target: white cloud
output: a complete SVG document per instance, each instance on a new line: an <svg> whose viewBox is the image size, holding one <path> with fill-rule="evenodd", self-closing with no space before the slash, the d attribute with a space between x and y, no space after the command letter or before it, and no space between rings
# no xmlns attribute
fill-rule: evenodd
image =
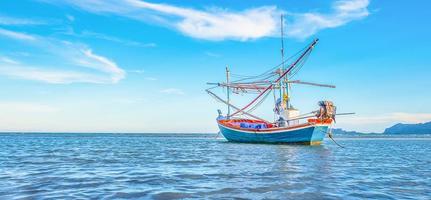
<svg viewBox="0 0 431 200"><path fill-rule="evenodd" d="M213 57L217 58L221 56L220 54L215 53L207 51L206 53L205 51L205 55L212 57Z"/></svg>
<svg viewBox="0 0 431 200"><path fill-rule="evenodd" d="M75 31L72 27L68 26L66 27L65 27L59 32L58 33L66 35L71 36L82 38L91 38L113 42L129 46L133 46L142 47L152 48L157 47L157 43L143 43L136 41L124 39L100 33L87 30L84 30L80 32L75 32Z"/></svg>
<svg viewBox="0 0 431 200"><path fill-rule="evenodd" d="M10 38L15 39L29 41L33 41L37 39L34 36L27 34L19 32L12 31L0 28L0 36L4 36Z"/></svg>
<svg viewBox="0 0 431 200"><path fill-rule="evenodd" d="M74 22L75 21L75 17L71 15L66 15L66 17L70 22Z"/></svg>
<svg viewBox="0 0 431 200"><path fill-rule="evenodd" d="M8 66L0 65L0 75L7 76L13 78L19 79L39 81L47 83L56 84L64 84L75 83L79 82L82 83L109 83L113 81L103 77L90 74L73 71L58 70L54 70L44 69L40 67L28 66L14 66L12 67Z"/></svg>
<svg viewBox="0 0 431 200"><path fill-rule="evenodd" d="M83 83L116 83L125 77L125 71L119 67L115 62L105 57L96 54L89 48L85 45L72 43L67 41L62 41L50 38L26 34L25 37L30 37L32 42L25 42L25 45L38 48L40 52L42 52L55 59L61 58L64 62L63 62L57 66L44 66L33 64L28 64L21 62L6 59L2 59L3 63L0 63L0 74L14 78L40 81L59 84L80 82ZM17 35L22 35L22 33L3 29L0 29L0 36L2 31L9 33L6 37L20 41L27 41L27 38L15 37ZM65 70L58 69L64 67L63 65L72 65L73 69ZM78 68L92 68L94 72L84 72Z"/></svg>
<svg viewBox="0 0 431 200"><path fill-rule="evenodd" d="M225 10L207 11L207 12L183 8L160 4L154 4L136 1L136 6L146 9L157 11L163 14L166 14L178 17L179 19L173 26L178 30L184 34L195 38L213 40L220 40L229 39L245 41L246 40L255 39L271 35L277 30L278 18L281 12L275 6L255 8L239 12L230 12Z"/></svg>
<svg viewBox="0 0 431 200"><path fill-rule="evenodd" d="M80 37L93 38L104 40L108 41L122 44L130 46L135 46L152 48L158 46L154 43L143 43L135 41L123 39L116 37L104 34L91 31L85 30L80 33L76 33L72 30L69 30L68 34Z"/></svg>
<svg viewBox="0 0 431 200"><path fill-rule="evenodd" d="M218 8L203 10L181 7L167 4L157 3L150 3L145 1L135 0L95 0L91 1L81 0L70 0L59 2L52 0L45 0L56 4L67 3L90 12L101 14L106 13L127 17L149 23L161 25L175 29L190 37L208 40L224 40L229 39L242 41L268 37L278 36L280 15L286 12L274 6L265 6L247 9L242 11L235 11ZM310 36L323 29L337 27L345 24L351 21L360 19L369 15L367 8L369 3L368 0L338 0L332 6L333 12L328 14L316 13L289 13L287 16L287 36L298 38L305 38Z"/></svg>
<svg viewBox="0 0 431 200"><path fill-rule="evenodd" d="M127 17L146 22L155 22L158 24L176 29L186 35L196 38L211 40L222 40L226 39L243 40L255 39L271 35L277 30L278 19L281 12L274 6L267 6L249 9L237 12L220 9L206 10L205 11L188 8L184 8L165 4L149 3L144 1L134 0L105 1L97 0L89 2L82 0L71 0L67 3L90 12L99 13L109 13Z"/></svg>
<svg viewBox="0 0 431 200"><path fill-rule="evenodd" d="M128 70L129 73L133 73L138 74L140 75L145 73L145 70L143 69L136 69L134 70ZM158 79L154 77L145 76L147 77L144 77L145 80L150 81L157 81Z"/></svg>
<svg viewBox="0 0 431 200"><path fill-rule="evenodd" d="M157 47L157 44L155 43L146 43L144 44L140 44L140 46L147 47Z"/></svg>
<svg viewBox="0 0 431 200"><path fill-rule="evenodd" d="M18 18L5 16L0 16L0 25L11 25L15 26L26 25L43 25L48 23L46 22L37 20L29 19Z"/></svg>
<svg viewBox="0 0 431 200"><path fill-rule="evenodd" d="M164 89L159 92L166 94L179 95L185 95L185 94L181 89L175 88L166 88L168 89Z"/></svg>
<svg viewBox="0 0 431 200"><path fill-rule="evenodd" d="M2 62L4 63L16 65L20 63L19 62L15 60L8 57L2 56L0 56L0 63Z"/></svg>
<svg viewBox="0 0 431 200"><path fill-rule="evenodd" d="M125 71L117 66L114 62L102 56L97 55L93 53L91 49L83 49L82 51L84 54L86 59L80 60L82 66L86 66L89 67L111 74L112 78L112 80L115 84L117 82L125 77Z"/></svg>
<svg viewBox="0 0 431 200"><path fill-rule="evenodd" d="M129 70L128 72L132 73L141 74L145 73L145 70L141 69L138 69L134 70Z"/></svg>
<svg viewBox="0 0 431 200"><path fill-rule="evenodd" d="M368 16L369 12L367 8L369 4L369 0L341 0L335 2L332 7L333 11L332 13L327 14L308 12L310 13L305 13L289 14L293 17L292 21L287 23L287 28L286 35L291 37L298 38L306 38L316 33L321 30L329 28L333 28L341 26L349 22L354 20L358 20Z"/></svg>

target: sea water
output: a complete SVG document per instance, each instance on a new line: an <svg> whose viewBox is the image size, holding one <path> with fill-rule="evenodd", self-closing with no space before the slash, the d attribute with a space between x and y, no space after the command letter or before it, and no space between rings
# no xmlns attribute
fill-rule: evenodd
<svg viewBox="0 0 431 200"><path fill-rule="evenodd" d="M215 139L215 135L209 134L96 134L34 133L28 134L5 133L0 135L0 199L184 199L192 198L201 199L229 199L233 198L252 199L431 199L431 138L385 137L375 137L339 138L338 142L347 148L340 148L328 139L320 146L250 144L230 143L221 138Z"/></svg>

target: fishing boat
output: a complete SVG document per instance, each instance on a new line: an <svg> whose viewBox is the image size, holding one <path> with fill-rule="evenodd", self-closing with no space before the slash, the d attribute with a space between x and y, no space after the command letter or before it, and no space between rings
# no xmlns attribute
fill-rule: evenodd
<svg viewBox="0 0 431 200"><path fill-rule="evenodd" d="M205 91L218 101L227 105L227 114L225 115L218 109L217 123L221 134L229 141L235 142L258 143L283 143L296 144L317 145L321 144L326 135L329 135L332 140L331 127L335 122L336 108L331 101L318 101L318 109L304 114L300 114L299 110L294 108L292 102L291 86L299 84L330 88L336 88L332 85L312 83L293 79L298 72L302 68L317 44L319 40L315 39L303 49L285 60L284 55L283 28L281 28L281 52L282 62L278 65L261 74L253 76L235 76L242 77L237 80L231 80L230 68L226 67L226 82L214 83L207 83L213 86ZM274 106L273 110L274 118L272 121L263 119L252 112L263 103L269 96L273 96L274 102ZM231 102L231 96L236 94L247 94L256 95L252 100L242 107L236 106ZM219 87L226 89L226 99L221 98L214 90Z"/></svg>

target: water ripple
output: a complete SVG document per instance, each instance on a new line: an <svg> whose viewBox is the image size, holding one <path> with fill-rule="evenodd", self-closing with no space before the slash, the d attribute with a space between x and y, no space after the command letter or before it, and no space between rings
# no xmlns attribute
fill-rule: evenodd
<svg viewBox="0 0 431 200"><path fill-rule="evenodd" d="M339 141L348 148L342 150L327 140L322 146L304 146L245 144L230 143L223 140L215 140L213 135L102 134L0 134L0 199L185 199L264 199L430 199L431 189L431 161L429 139L383 138L346 138Z"/></svg>

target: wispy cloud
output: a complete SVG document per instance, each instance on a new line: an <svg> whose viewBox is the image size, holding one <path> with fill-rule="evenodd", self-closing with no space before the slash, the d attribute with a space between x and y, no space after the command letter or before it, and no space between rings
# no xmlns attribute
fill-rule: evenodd
<svg viewBox="0 0 431 200"><path fill-rule="evenodd" d="M160 91L161 93L165 94L180 95L185 95L185 92L184 94L183 90L176 88L166 88L168 89L164 89Z"/></svg>
<svg viewBox="0 0 431 200"><path fill-rule="evenodd" d="M147 47L157 47L157 44L155 43L146 43L142 44L141 42L140 46Z"/></svg>
<svg viewBox="0 0 431 200"><path fill-rule="evenodd" d="M0 25L5 25L16 26L27 25L25 26L32 25L42 25L49 24L45 21L30 19L18 18L14 17L4 16L0 15Z"/></svg>
<svg viewBox="0 0 431 200"><path fill-rule="evenodd" d="M145 70L141 69L137 69L133 70L128 70L128 72L132 73L141 74L145 73Z"/></svg>
<svg viewBox="0 0 431 200"><path fill-rule="evenodd" d="M105 34L87 30L84 30L80 32L76 32L72 27L67 27L59 33L80 38L92 38L100 40L104 40L107 41L121 44L129 46L145 47L150 48L157 47L157 44L152 42L148 43L144 43L136 41L121 38Z"/></svg>
<svg viewBox="0 0 431 200"><path fill-rule="evenodd" d="M141 21L164 26L172 28L190 37L208 40L226 40L226 39L243 41L267 37L278 36L278 32L280 24L279 19L280 14L284 13L288 13L287 32L287 36L298 38L306 38L326 28L334 28L345 24L351 21L361 19L369 15L368 8L369 0L341 0L335 1L332 7L332 13L290 13L282 10L274 6L265 6L247 9L240 11L235 11L219 8L215 8L202 10L159 3L150 3L145 1L135 0L119 0L115 1L109 0L96 0L92 1L78 0L68 0L60 2L52 0L45 0L56 4L67 3L81 9L98 14L108 13L126 17Z"/></svg>
<svg viewBox="0 0 431 200"><path fill-rule="evenodd" d="M66 19L70 21L70 22L74 22L75 21L75 17L72 15L66 15Z"/></svg>
<svg viewBox="0 0 431 200"><path fill-rule="evenodd" d="M341 0L334 3L332 7L332 13L326 13L328 14L310 12L308 13L291 13L290 15L294 19L289 23L287 23L287 36L298 38L306 38L316 33L321 30L329 28L333 28L341 26L351 21L358 20L368 16L369 12L367 8L369 4L369 0Z"/></svg>
<svg viewBox="0 0 431 200"><path fill-rule="evenodd" d="M27 64L24 62L5 59L4 58L0 60L0 74L14 78L42 81L49 83L73 83L77 82L90 83L116 83L125 77L125 71L119 67L115 62L105 57L95 54L90 48L83 44L77 44L65 41L35 35L31 35L3 29L0 29L0 35L18 41L24 41L24 45L39 49L39 51L55 59L59 57L66 61L67 65L71 65L74 67L67 70L59 70L63 67L64 63L60 64L57 66L39 66L35 64ZM89 68L93 69L93 72L83 71L78 68ZM8 34L1 34L2 32Z"/></svg>
<svg viewBox="0 0 431 200"><path fill-rule="evenodd" d="M31 66L6 66L0 64L0 75L7 76L12 78L30 80L39 81L47 83L56 84L64 84L80 82L83 83L105 83L109 81L105 78L101 78L101 77L86 73L82 73L73 71L55 70L44 69L39 67L38 68Z"/></svg>
<svg viewBox="0 0 431 200"><path fill-rule="evenodd" d="M206 55L210 57L214 57L217 58L222 56L219 54L208 51L206 51L205 54Z"/></svg>
<svg viewBox="0 0 431 200"><path fill-rule="evenodd" d="M14 39L22 40L33 41L37 39L33 36L29 34L18 32L8 30L0 28L0 36L3 36L8 37Z"/></svg>
<svg viewBox="0 0 431 200"><path fill-rule="evenodd" d="M113 83L115 83L119 81L125 77L125 71L122 69L118 67L116 63L107 58L93 53L91 49L81 49L81 52L86 56L78 62L81 64L81 65L105 72L111 75L111 79Z"/></svg>
<svg viewBox="0 0 431 200"><path fill-rule="evenodd" d="M146 73L144 69L135 69L134 70L130 70L126 71L129 73L133 73L139 75L144 75ZM149 81L157 81L158 79L154 77L146 76L145 75L144 80Z"/></svg>
<svg viewBox="0 0 431 200"><path fill-rule="evenodd" d="M211 40L222 40L226 39L243 40L255 39L266 36L272 35L277 29L278 18L281 11L274 6L267 6L249 9L242 11L229 11L224 9L199 10L190 8L186 8L165 4L150 3L145 1L133 0L104 1L98 0L93 1L75 0L70 0L65 2L79 8L95 13L110 13L146 22L157 22L157 24L175 29L188 36L196 38ZM55 1L50 1L53 3L60 3Z"/></svg>
<svg viewBox="0 0 431 200"><path fill-rule="evenodd" d="M19 62L15 60L5 56L0 56L0 63L2 62L4 63L16 65L20 63Z"/></svg>
<svg viewBox="0 0 431 200"><path fill-rule="evenodd" d="M123 39L117 37L111 36L104 34L86 30L83 30L80 35L79 33L78 35L83 37L94 38L119 43L130 46L150 47L155 47L158 46L154 43L143 43L135 41Z"/></svg>

